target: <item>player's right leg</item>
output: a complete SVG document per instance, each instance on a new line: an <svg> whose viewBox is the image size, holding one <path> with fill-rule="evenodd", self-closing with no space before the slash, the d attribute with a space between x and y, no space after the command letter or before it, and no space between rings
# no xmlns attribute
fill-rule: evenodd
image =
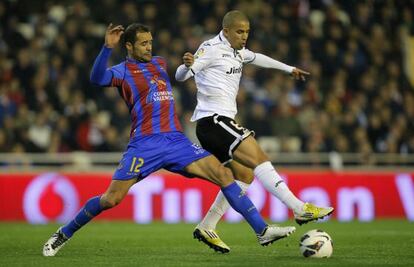
<svg viewBox="0 0 414 267"><path fill-rule="evenodd" d="M225 197L220 190L217 195L215 200L206 214L200 223L196 227L193 233L194 238L198 239L198 240L203 242L215 250L224 253L230 252L230 247L225 243L221 239L216 231L216 226L219 221L224 214L229 209L230 205ZM230 168L235 178L238 185L239 185L243 192L246 192L248 187L253 180L253 171L250 169L234 161L232 161L225 166Z"/></svg>
<svg viewBox="0 0 414 267"><path fill-rule="evenodd" d="M63 247L72 236L77 231L104 210L112 208L119 204L126 195L130 187L136 183L138 179L134 178L129 180L121 181L123 180L113 180L105 193L101 196L96 196L88 200L75 217L75 218L65 225L57 230L46 242L43 247L43 256L55 256L59 250Z"/></svg>
<svg viewBox="0 0 414 267"><path fill-rule="evenodd" d="M244 139L234 152L234 159L248 167L254 169L254 175L271 194L275 196L291 209L293 210L296 222L300 225L312 221L318 220L330 215L335 209L331 207L319 207L309 203L305 203L299 199L291 192L289 188L270 162L267 156L260 147L255 139L251 136L245 139Z"/></svg>

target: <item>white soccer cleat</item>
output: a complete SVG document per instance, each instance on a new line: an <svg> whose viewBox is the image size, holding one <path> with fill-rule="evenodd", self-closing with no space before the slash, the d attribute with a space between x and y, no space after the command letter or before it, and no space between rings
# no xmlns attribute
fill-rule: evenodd
<svg viewBox="0 0 414 267"><path fill-rule="evenodd" d="M44 245L43 250L43 255L46 256L55 256L60 249L64 246L69 239L65 236L61 230L61 228L59 228L48 240Z"/></svg>
<svg viewBox="0 0 414 267"><path fill-rule="evenodd" d="M294 232L295 232L296 228L292 226L285 227L281 227L276 225L268 225L265 229L262 235L257 235L258 240L261 246L266 246L280 239L287 237Z"/></svg>

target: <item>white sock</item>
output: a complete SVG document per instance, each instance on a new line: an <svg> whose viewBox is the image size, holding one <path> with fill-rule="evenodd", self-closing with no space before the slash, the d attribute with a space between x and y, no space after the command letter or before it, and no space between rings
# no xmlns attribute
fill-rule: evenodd
<svg viewBox="0 0 414 267"><path fill-rule="evenodd" d="M304 204L305 203L300 200L292 193L278 173L276 171L271 163L268 161L257 166L254 170L254 175L271 194L275 196L296 213L300 213Z"/></svg>
<svg viewBox="0 0 414 267"><path fill-rule="evenodd" d="M203 229L215 229L217 224L221 218L230 207L230 205L227 200L224 196L220 189L214 202L207 213L203 219L197 226ZM246 192L250 184L249 184L236 180L236 182L241 188L243 192Z"/></svg>

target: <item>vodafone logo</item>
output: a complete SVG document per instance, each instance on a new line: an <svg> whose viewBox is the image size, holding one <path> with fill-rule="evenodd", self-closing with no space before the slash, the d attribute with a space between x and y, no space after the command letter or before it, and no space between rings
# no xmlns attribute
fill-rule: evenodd
<svg viewBox="0 0 414 267"><path fill-rule="evenodd" d="M25 217L29 223L38 224L48 223L50 221L55 221L62 223L69 221L75 215L78 210L79 197L76 189L72 183L65 177L56 173L46 173L35 177L27 187L24 193L23 200L23 209Z"/></svg>

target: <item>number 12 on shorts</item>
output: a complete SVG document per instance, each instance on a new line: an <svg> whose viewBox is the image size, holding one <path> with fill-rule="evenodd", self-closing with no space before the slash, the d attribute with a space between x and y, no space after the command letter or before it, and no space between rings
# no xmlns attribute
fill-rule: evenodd
<svg viewBox="0 0 414 267"><path fill-rule="evenodd" d="M130 172L134 172L136 173L140 172L140 169L139 169L144 163L144 159L140 157L141 158L133 157L132 162L130 168Z"/></svg>

